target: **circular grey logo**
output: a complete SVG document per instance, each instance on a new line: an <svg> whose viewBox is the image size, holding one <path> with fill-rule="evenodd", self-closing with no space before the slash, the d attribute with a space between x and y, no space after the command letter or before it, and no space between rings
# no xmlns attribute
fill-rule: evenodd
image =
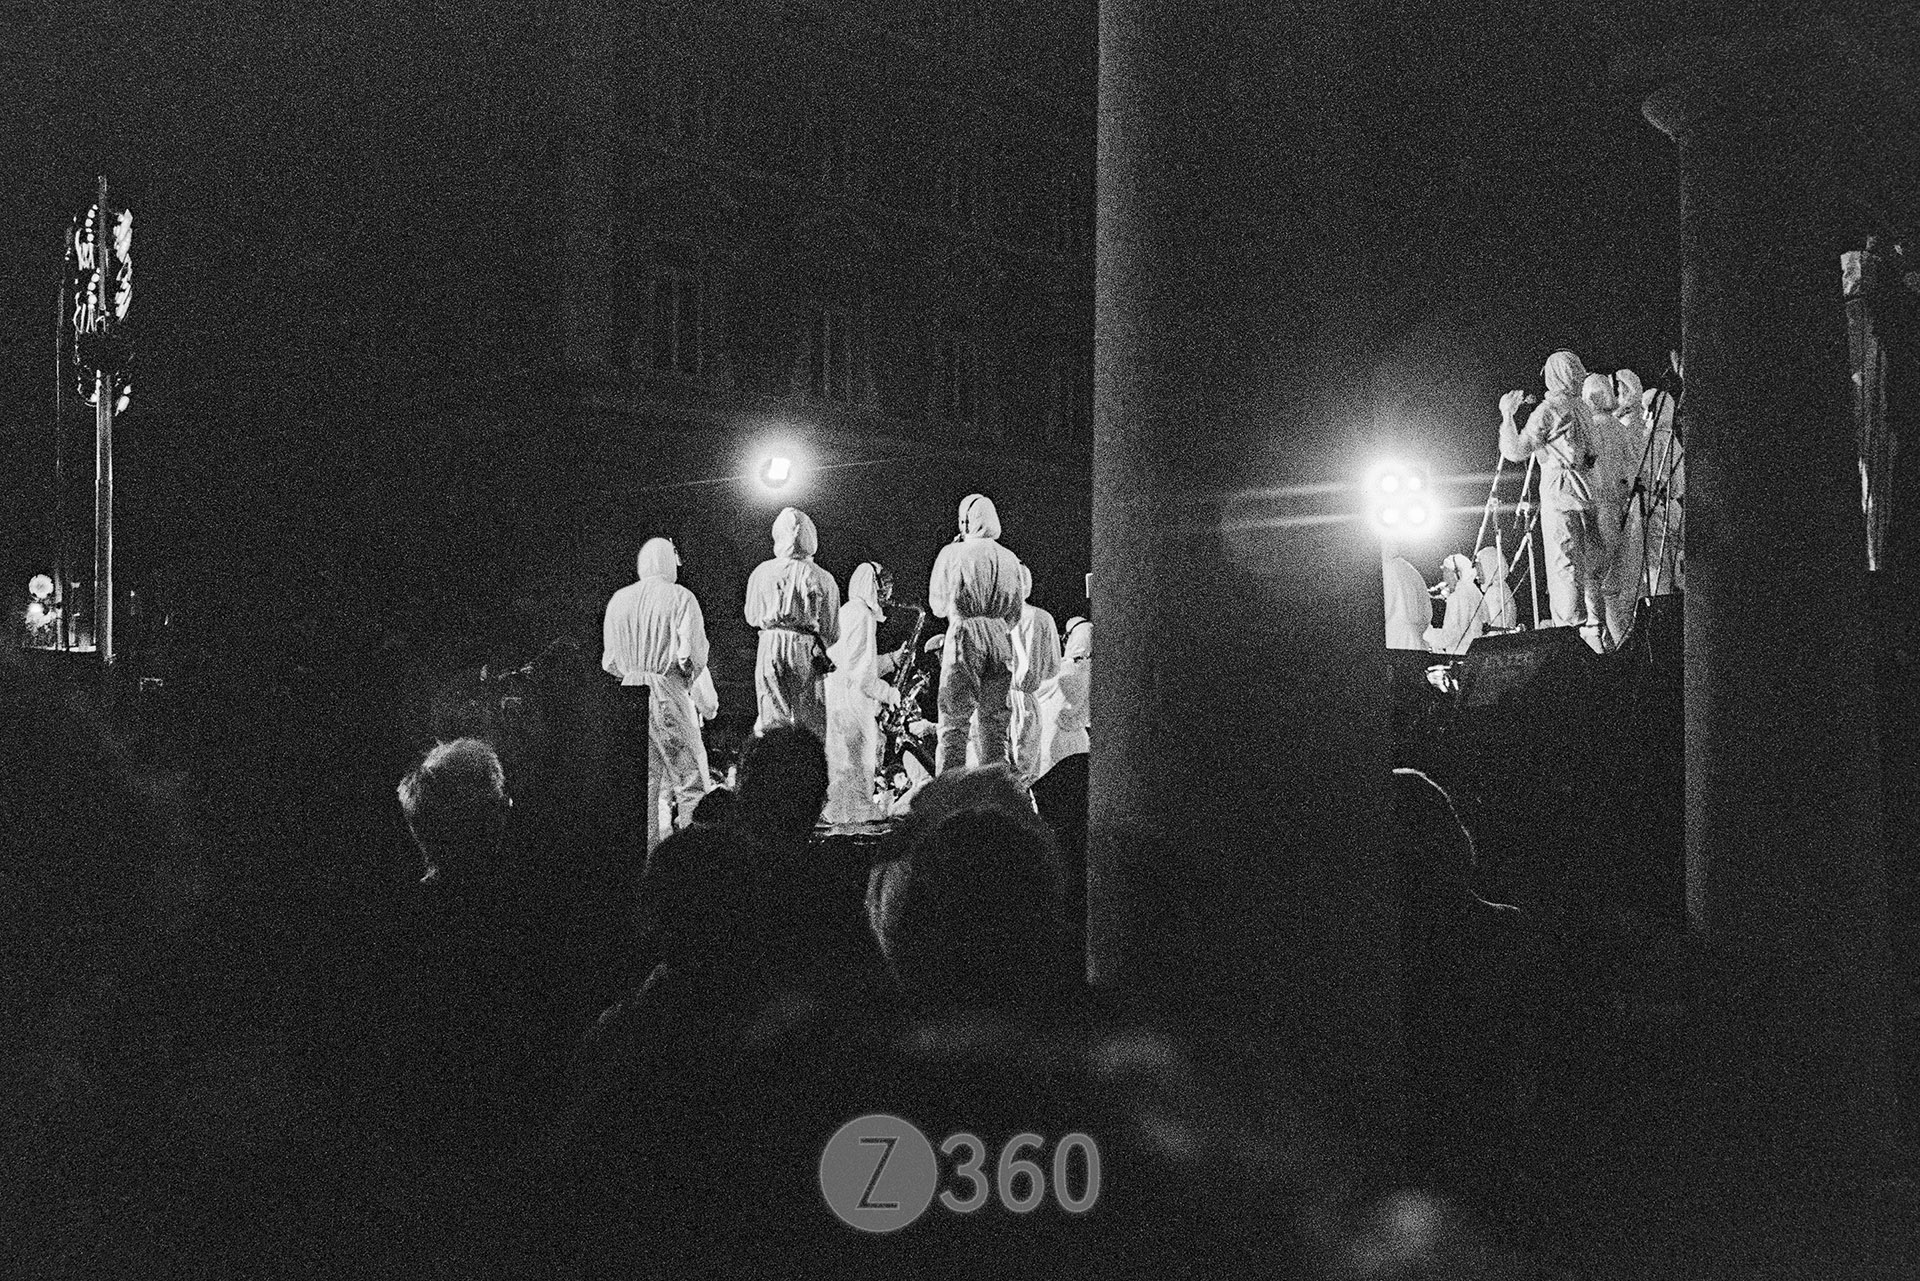
<svg viewBox="0 0 1920 1281"><path fill-rule="evenodd" d="M866 1232L889 1233L909 1226L927 1210L938 1188L940 1168L930 1141L913 1123L889 1114L870 1114L846 1123L826 1144L819 1162L820 1187L826 1203L844 1223Z"/></svg>

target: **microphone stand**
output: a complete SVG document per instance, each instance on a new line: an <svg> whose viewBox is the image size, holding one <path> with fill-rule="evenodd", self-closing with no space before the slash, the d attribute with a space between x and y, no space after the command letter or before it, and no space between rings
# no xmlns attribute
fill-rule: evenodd
<svg viewBox="0 0 1920 1281"><path fill-rule="evenodd" d="M1662 465L1662 475L1650 495L1642 493L1642 580L1648 597L1656 594L1670 542L1670 522L1667 516L1667 504L1672 501L1670 490L1673 477L1684 455L1678 433L1677 402L1674 404L1675 419L1665 453L1656 465ZM1671 393L1661 386L1657 391L1651 410L1646 454L1643 458L1643 476L1651 457L1653 442L1659 431L1660 414ZM1653 535L1653 521L1658 515L1660 529L1658 567L1655 557L1649 554Z"/></svg>
<svg viewBox="0 0 1920 1281"><path fill-rule="evenodd" d="M1649 536L1649 497L1645 481L1652 459L1653 443L1658 433L1654 425L1657 419L1650 417L1640 459L1637 466L1629 501L1622 512L1619 532L1624 535L1637 509L1642 521L1640 536L1642 561L1637 585L1639 598L1651 597L1650 570L1647 555ZM1654 409L1657 413L1660 401L1656 394Z"/></svg>
<svg viewBox="0 0 1920 1281"><path fill-rule="evenodd" d="M1523 480L1521 503L1528 508L1528 516L1523 531L1528 568L1531 610L1531 625L1534 630L1540 630L1538 568L1538 559L1535 548L1536 542L1534 535L1538 527L1539 513L1537 502L1528 505L1527 494L1537 472L1537 458L1530 458L1526 476Z"/></svg>
<svg viewBox="0 0 1920 1281"><path fill-rule="evenodd" d="M1496 470L1483 513L1482 521L1473 544L1475 560L1483 545L1490 524L1492 528L1494 546L1501 565L1509 578L1512 571L1504 552L1504 534L1499 520L1495 518L1499 507L1498 494L1507 460L1503 454L1497 460ZM1484 618L1488 605L1488 594L1491 584L1482 584L1482 600L1475 617ZM1523 503L1527 481L1531 478L1533 464L1530 458L1527 476L1523 478L1522 495ZM1502 584L1510 593L1510 585L1503 580Z"/></svg>
<svg viewBox="0 0 1920 1281"><path fill-rule="evenodd" d="M1482 520L1474 541L1474 547L1476 554L1484 540L1488 524L1494 513L1497 503L1497 492L1504 473L1506 462L1505 456L1501 455L1497 462L1496 470L1483 512ZM1496 523L1496 539L1498 532L1498 527Z"/></svg>

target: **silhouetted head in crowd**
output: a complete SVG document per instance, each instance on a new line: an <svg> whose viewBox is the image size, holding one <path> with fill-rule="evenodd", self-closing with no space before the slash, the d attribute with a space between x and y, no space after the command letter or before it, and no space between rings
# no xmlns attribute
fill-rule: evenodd
<svg viewBox="0 0 1920 1281"><path fill-rule="evenodd" d="M1394 851L1401 872L1416 884L1441 892L1448 901L1515 910L1505 904L1486 904L1473 888L1479 859L1474 839L1447 792L1424 772L1409 768L1397 768L1393 771Z"/></svg>
<svg viewBox="0 0 1920 1281"><path fill-rule="evenodd" d="M462 883L485 878L500 871L500 851L511 803L500 758L491 746L477 739L463 738L439 744L401 780L397 790L402 812L426 866L425 883Z"/></svg>
<svg viewBox="0 0 1920 1281"><path fill-rule="evenodd" d="M824 747L820 739L804 727L791 726L772 729L749 744L740 767L735 821L758 835L783 843L805 843L824 808L827 792L827 771Z"/></svg>
<svg viewBox="0 0 1920 1281"><path fill-rule="evenodd" d="M743 972L768 958L773 908L779 899L751 847L744 847L718 827L700 824L670 836L652 851L642 884L653 922L653 941L661 960L680 971L724 969Z"/></svg>
<svg viewBox="0 0 1920 1281"><path fill-rule="evenodd" d="M1393 797L1397 858L1404 868L1422 875L1456 873L1464 876L1477 862L1474 844L1445 790L1423 772L1408 767L1393 770Z"/></svg>
<svg viewBox="0 0 1920 1281"><path fill-rule="evenodd" d="M906 823L892 836L888 857L872 871L868 896L869 921L884 955L909 998L925 1006L990 1008L1052 1003L1072 982L1080 967L1068 948L1062 913L1066 895L1064 866L1053 837L1004 766L941 774L919 793Z"/></svg>
<svg viewBox="0 0 1920 1281"><path fill-rule="evenodd" d="M705 827L719 826L732 820L737 811L738 797L733 790L726 788L715 788L705 794L695 807L691 819L693 825Z"/></svg>

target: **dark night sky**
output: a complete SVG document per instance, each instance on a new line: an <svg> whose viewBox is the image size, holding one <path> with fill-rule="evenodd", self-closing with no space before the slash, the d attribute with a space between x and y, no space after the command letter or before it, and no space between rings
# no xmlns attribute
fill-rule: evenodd
<svg viewBox="0 0 1920 1281"><path fill-rule="evenodd" d="M1429 6L1422 17L1386 16L1360 40L1371 92L1381 109L1367 116L1363 143L1379 253L1378 277L1392 303L1377 381L1379 424L1386 441L1440 475L1484 473L1496 465L1494 399L1507 387L1540 388L1540 363L1553 349L1571 347L1596 371L1631 366L1652 380L1679 339L1678 154L1673 144L1644 121L1632 99L1608 88L1608 59L1631 28L1602 29L1571 6L1495 0L1466 6ZM1418 562L1432 575L1442 554L1472 539L1478 511L1461 514ZM1455 503L1478 508L1486 486L1466 483L1452 493Z"/></svg>
<svg viewBox="0 0 1920 1281"><path fill-rule="evenodd" d="M223 5L201 0L106 5L114 51L98 60L81 5L12 5L0 23L0 420L9 457L32 457L45 438L55 237L103 158L140 220L141 411L167 423L167 447L139 459L141 413L124 422L132 473L171 493L174 515L216 509L245 528L266 454L302 458L328 476L327 442L284 437L297 425L250 429L248 377L295 352L346 340L354 357L311 387L313 363L283 377L301 402L421 389L470 369L537 361L544 335L502 335L500 350L443 349L433 311L456 306L482 332L488 315L510 316L535 287L541 231L523 211L557 182L553 138L525 123L552 119L555 107L540 61L551 53L552 15L528 5ZM1542 357L1569 344L1600 368L1653 368L1678 339L1677 159L1673 147L1607 86L1607 56L1624 36L1550 0L1483 0L1473 4L1373 7L1353 28L1352 214L1369 233L1369 262L1348 266L1371 291L1389 399L1445 375L1488 406L1478 421L1462 408L1416 414L1415 441L1439 471L1491 466L1492 400L1505 385L1536 385ZM33 467L11 468L3 508L10 576L33 518ZM89 61L109 67L107 91L87 103L79 77ZM291 520L278 493L273 523Z"/></svg>

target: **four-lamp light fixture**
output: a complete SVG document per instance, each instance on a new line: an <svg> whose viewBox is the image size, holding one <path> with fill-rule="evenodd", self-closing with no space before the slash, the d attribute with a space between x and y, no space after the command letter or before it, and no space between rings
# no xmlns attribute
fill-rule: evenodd
<svg viewBox="0 0 1920 1281"><path fill-rule="evenodd" d="M1386 461L1375 465L1368 473L1366 488L1370 521L1377 534L1401 537L1420 537L1435 527L1438 510L1424 469L1398 461Z"/></svg>

